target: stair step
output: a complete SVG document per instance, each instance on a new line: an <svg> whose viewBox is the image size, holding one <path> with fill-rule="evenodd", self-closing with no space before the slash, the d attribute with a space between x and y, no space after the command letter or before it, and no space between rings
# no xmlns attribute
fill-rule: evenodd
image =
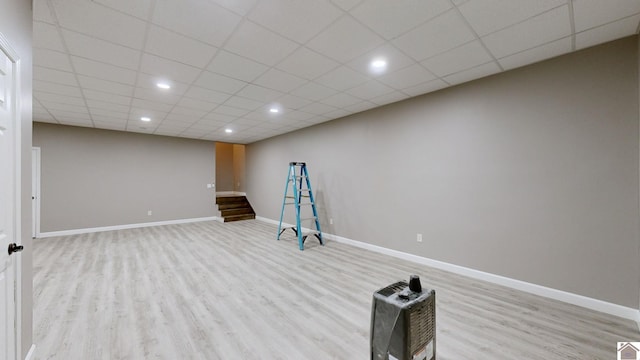
<svg viewBox="0 0 640 360"><path fill-rule="evenodd" d="M256 215L251 207L244 207L242 208L227 209L221 210L221 216L225 217L229 216L238 215Z"/></svg>
<svg viewBox="0 0 640 360"><path fill-rule="evenodd" d="M246 197L244 196L223 196L221 197L216 197L216 204L225 204L242 202L246 202L248 201Z"/></svg>
<svg viewBox="0 0 640 360"><path fill-rule="evenodd" d="M250 207L250 206L249 202L245 201L246 202L230 203L218 204L218 209L221 210L231 209L244 208Z"/></svg>
<svg viewBox="0 0 640 360"><path fill-rule="evenodd" d="M224 218L224 222L230 222L235 221L248 220L255 219L255 214L242 214L244 215L239 215L225 216Z"/></svg>

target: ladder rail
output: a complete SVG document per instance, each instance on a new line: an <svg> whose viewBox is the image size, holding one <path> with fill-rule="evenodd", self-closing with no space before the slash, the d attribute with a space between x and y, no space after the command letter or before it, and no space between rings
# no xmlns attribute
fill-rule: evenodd
<svg viewBox="0 0 640 360"><path fill-rule="evenodd" d="M296 233L300 251L304 250L304 243L308 236L312 235L319 239L320 245L324 245L319 218L308 172L305 162L290 162L289 167L282 206L277 238L278 241L283 232L290 228ZM284 214L286 205L294 205L295 216L296 218L295 225L283 227ZM301 218L301 206L311 206L313 216ZM317 228L303 233L301 222L313 220L312 224ZM300 202L303 198L308 199L310 202ZM293 196L289 195L289 188L290 186ZM294 201L287 202L287 199Z"/></svg>

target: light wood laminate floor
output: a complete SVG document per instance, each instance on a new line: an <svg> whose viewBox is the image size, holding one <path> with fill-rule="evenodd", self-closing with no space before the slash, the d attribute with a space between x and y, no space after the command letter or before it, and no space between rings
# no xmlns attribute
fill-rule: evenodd
<svg viewBox="0 0 640 360"><path fill-rule="evenodd" d="M292 232L276 242L276 226L257 221L223 223L212 221L50 238L34 240L34 333L37 359L82 360L107 359L231 359L360 360L369 359L369 331L372 294L375 290L413 274L421 275L423 286L435 289L437 302L437 356L438 360L485 359L616 359L616 341L639 341L640 337L634 322L585 309L334 242L322 247L314 240L309 240L305 252L300 252Z"/></svg>

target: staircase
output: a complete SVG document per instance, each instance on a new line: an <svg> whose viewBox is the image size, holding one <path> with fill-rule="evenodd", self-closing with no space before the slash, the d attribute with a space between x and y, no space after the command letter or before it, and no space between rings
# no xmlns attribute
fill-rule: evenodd
<svg viewBox="0 0 640 360"><path fill-rule="evenodd" d="M253 209L245 196L237 196L216 196L216 203L220 212L224 222L238 221L242 220L255 219L255 213Z"/></svg>

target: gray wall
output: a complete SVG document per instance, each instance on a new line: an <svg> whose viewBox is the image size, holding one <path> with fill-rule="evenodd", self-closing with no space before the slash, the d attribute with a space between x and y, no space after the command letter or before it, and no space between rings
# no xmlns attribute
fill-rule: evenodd
<svg viewBox="0 0 640 360"><path fill-rule="evenodd" d="M638 68L638 44L635 36L540 63L256 143L247 146L247 194L258 216L278 220L288 161L307 161L325 232L352 239L635 308L639 302L638 227L639 223ZM425 241L417 243L416 233L422 233ZM335 225L327 225L330 217Z"/></svg>
<svg viewBox="0 0 640 360"><path fill-rule="evenodd" d="M21 259L21 283L22 291L21 312L22 334L22 342L21 347L18 351L21 357L25 357L32 344L32 282L31 213L31 162L32 100L32 12L31 1L17 0L3 0L0 4L0 31L7 39L20 57L22 73L21 84L21 99L22 103L20 128L21 132L21 163L22 167L21 176L21 241L25 249L20 255Z"/></svg>
<svg viewBox="0 0 640 360"><path fill-rule="evenodd" d="M217 142L216 145L216 191L234 191L234 167L233 148L233 144Z"/></svg>
<svg viewBox="0 0 640 360"><path fill-rule="evenodd" d="M186 139L39 123L34 123L33 145L41 148L41 231L45 232L150 222L214 216L215 189L207 189L206 184L215 178L215 143L207 141ZM147 215L148 210L152 210L152 216Z"/></svg>

